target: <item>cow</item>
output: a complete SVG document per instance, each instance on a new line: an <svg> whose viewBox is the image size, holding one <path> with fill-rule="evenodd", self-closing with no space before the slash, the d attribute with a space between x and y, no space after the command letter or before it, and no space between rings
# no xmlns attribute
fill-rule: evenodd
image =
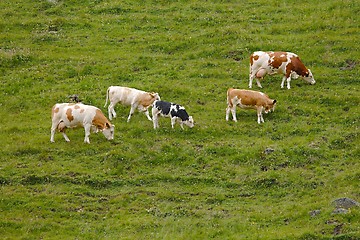
<svg viewBox="0 0 360 240"><path fill-rule="evenodd" d="M243 109L253 109L257 110L257 114L258 118L257 120L258 124L264 121L262 114L262 112L268 113L269 112L274 111L277 101L271 99L265 94L261 92L249 90L237 89L229 88L227 92L227 103L228 105L226 109L226 121L228 121L230 112L231 111L233 117L233 121L237 122L236 115L236 105Z"/></svg>
<svg viewBox="0 0 360 240"><path fill-rule="evenodd" d="M144 112L148 120L152 121L151 116L150 118L148 109L152 104L156 100L160 100L159 94L154 92L147 92L133 88L124 87L118 86L110 86L107 90L105 108L109 99L110 103L108 109L109 118L111 121L113 117L116 118L116 113L114 109L115 105L119 102L126 106L131 106L130 112L128 117L127 122L129 122L131 117L135 111L136 107L140 112Z"/></svg>
<svg viewBox="0 0 360 240"><path fill-rule="evenodd" d="M153 120L153 125L154 129L158 128L159 127L158 120L159 115L172 118L171 119L171 125L173 129L175 127L174 126L177 120L178 120L182 129L184 129L183 124L184 124L191 128L195 126L194 125L193 117L188 115L188 114L183 106L174 103L157 100L153 104L152 112Z"/></svg>
<svg viewBox="0 0 360 240"><path fill-rule="evenodd" d="M79 103L56 103L52 108L52 117L51 136L50 141L54 143L54 135L57 128L62 134L67 142L71 141L70 140L65 133L66 128L84 127L85 131L84 143L90 143L89 139L90 131L92 128L96 130L96 132L101 131L108 140L113 140L114 136L114 127L104 115L101 110L96 107Z"/></svg>
<svg viewBox="0 0 360 240"><path fill-rule="evenodd" d="M313 85L315 81L311 71L307 68L305 66L297 55L293 53L289 52L275 52L271 51L267 52L257 51L252 53L250 57L250 65L249 84L249 88L252 88L252 82L255 77L258 87L262 88L261 84L259 79L263 79L267 74L271 75L276 74L282 74L283 76L281 86L281 88L284 88L285 79L287 82L287 88L290 89L290 82L292 78L296 79L300 76L307 82Z"/></svg>

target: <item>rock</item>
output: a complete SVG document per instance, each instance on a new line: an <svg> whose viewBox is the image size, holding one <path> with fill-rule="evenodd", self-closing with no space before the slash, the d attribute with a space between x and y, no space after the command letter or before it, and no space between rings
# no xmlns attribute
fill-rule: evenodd
<svg viewBox="0 0 360 240"><path fill-rule="evenodd" d="M269 154L275 151L274 149L270 148L266 148L264 151L265 154Z"/></svg>
<svg viewBox="0 0 360 240"><path fill-rule="evenodd" d="M356 201L352 199L348 198L344 197L346 198L339 198L335 200L332 202L335 206L337 208L343 208L348 209L356 206L360 206L360 204Z"/></svg>
<svg viewBox="0 0 360 240"><path fill-rule="evenodd" d="M354 68L355 68L356 64L357 64L356 61L351 60L347 59L349 60L346 60L346 62L345 66L341 67L340 66L340 70L350 70Z"/></svg>
<svg viewBox="0 0 360 240"><path fill-rule="evenodd" d="M322 212L319 210L312 210L314 211L310 211L309 213L311 217L314 217L320 214Z"/></svg>
<svg viewBox="0 0 360 240"><path fill-rule="evenodd" d="M343 208L337 208L331 213L336 214L347 214L348 212L348 210Z"/></svg>
<svg viewBox="0 0 360 240"><path fill-rule="evenodd" d="M80 100L78 95L74 94L69 96L68 96L70 100L76 103L82 102L82 100Z"/></svg>

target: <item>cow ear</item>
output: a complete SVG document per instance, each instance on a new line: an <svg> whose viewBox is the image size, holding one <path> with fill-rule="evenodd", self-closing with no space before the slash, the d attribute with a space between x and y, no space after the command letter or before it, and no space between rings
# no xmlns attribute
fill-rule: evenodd
<svg viewBox="0 0 360 240"><path fill-rule="evenodd" d="M110 124L108 123L106 123L106 128L110 128Z"/></svg>

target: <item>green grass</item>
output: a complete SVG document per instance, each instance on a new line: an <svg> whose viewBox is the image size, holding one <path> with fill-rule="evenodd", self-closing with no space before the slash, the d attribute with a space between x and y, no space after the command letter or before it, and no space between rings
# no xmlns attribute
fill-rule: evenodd
<svg viewBox="0 0 360 240"><path fill-rule="evenodd" d="M360 239L360 208L353 208L348 214L334 215L332 201L340 197L348 197L360 201L359 130L359 10L357 1L263 1L123 1L113 0L61 1L15 1L5 0L0 2L0 91L1 141L0 168L0 234L3 239L281 239ZM55 144L50 144L51 108L57 102L67 102L70 94L78 94L85 103L97 106L107 115L104 107L106 90L111 85L127 86L160 93L161 99L182 104L195 119L196 127L182 131L178 125L172 130L169 119L160 118L160 129L154 131L151 122L137 112L127 124L128 107L116 106L115 141L109 142L100 134L90 134L91 145L83 144L84 129L67 131L71 142L66 143L60 133L55 135ZM229 87L248 88L248 56L255 50L282 50L296 52L312 71L317 82L312 86L299 79L291 82L291 90L280 89L281 76L268 76L262 83L264 92L279 102L275 112L264 116L265 124L257 125L255 111L237 110L238 123L225 121L226 91ZM315 217L310 217L309 212L318 209L322 212ZM339 235L334 234L335 226L343 224ZM342 71L353 61L356 67ZM275 152L264 154L265 148L272 148Z"/></svg>

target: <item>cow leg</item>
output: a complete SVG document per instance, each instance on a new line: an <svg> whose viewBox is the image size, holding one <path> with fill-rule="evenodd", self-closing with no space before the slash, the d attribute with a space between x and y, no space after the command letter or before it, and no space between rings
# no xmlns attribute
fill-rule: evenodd
<svg viewBox="0 0 360 240"><path fill-rule="evenodd" d="M113 117L116 118L116 113L114 109L115 105L113 102L110 102L110 105L108 107L109 120L112 120Z"/></svg>
<svg viewBox="0 0 360 240"><path fill-rule="evenodd" d="M89 138L91 129L91 125L90 124L86 124L85 126L84 124L85 134L84 143L88 143L89 145L90 141Z"/></svg>
<svg viewBox="0 0 360 240"><path fill-rule="evenodd" d="M174 126L176 122L177 118L175 117L171 117L171 125L173 129L174 127Z"/></svg>
<svg viewBox="0 0 360 240"><path fill-rule="evenodd" d="M138 109L140 112L144 112L144 113L148 119L149 121L153 121L152 120L149 114L148 108L145 107L141 105L140 106L139 104Z"/></svg>
<svg viewBox="0 0 360 240"><path fill-rule="evenodd" d="M284 84L286 79L287 79L285 75L282 79L281 86L281 88L284 88Z"/></svg>
<svg viewBox="0 0 360 240"><path fill-rule="evenodd" d="M159 127L158 120L158 115L153 115L153 119L152 122L153 120L153 125L154 129L158 128Z"/></svg>
<svg viewBox="0 0 360 240"><path fill-rule="evenodd" d="M253 78L250 73L249 80L249 88L253 88L252 87Z"/></svg>
<svg viewBox="0 0 360 240"><path fill-rule="evenodd" d="M226 121L230 120L229 119L229 115L231 110L229 105L226 109Z"/></svg>
<svg viewBox="0 0 360 240"><path fill-rule="evenodd" d="M256 82L258 87L261 88L262 88L262 86L260 82L259 78L256 78Z"/></svg>
<svg viewBox="0 0 360 240"><path fill-rule="evenodd" d="M61 132L66 142L70 142L70 140L66 134L64 129L62 132Z"/></svg>
<svg viewBox="0 0 360 240"><path fill-rule="evenodd" d="M66 141L66 142L70 142L70 140L67 136L65 132L66 131L66 127L63 121L60 121L57 127L62 134L64 138Z"/></svg>
<svg viewBox="0 0 360 240"><path fill-rule="evenodd" d="M263 107L257 107L257 114L258 118L257 121L259 125L261 122L264 122L263 116L262 115Z"/></svg>
<svg viewBox="0 0 360 240"><path fill-rule="evenodd" d="M231 107L232 118L233 116L233 121L237 122L236 115L236 105L233 105L232 109Z"/></svg>
<svg viewBox="0 0 360 240"><path fill-rule="evenodd" d="M56 124L52 123L51 132L50 142L53 142L51 143L55 142L54 139L54 137L57 126Z"/></svg>
<svg viewBox="0 0 360 240"><path fill-rule="evenodd" d="M129 122L131 117L134 113L136 108L137 108L137 105L136 104L132 104L131 107L130 112L128 117L127 122Z"/></svg>
<svg viewBox="0 0 360 240"><path fill-rule="evenodd" d="M249 74L249 88L252 88L253 78L254 80L255 76L252 72Z"/></svg>
<svg viewBox="0 0 360 240"><path fill-rule="evenodd" d="M158 122L158 118L159 114L157 109L155 108L153 108L152 111L152 116L154 118L152 118L154 130L155 129L159 127Z"/></svg>
<svg viewBox="0 0 360 240"><path fill-rule="evenodd" d="M146 109L145 114L149 121L152 121L152 118L150 117L148 109Z"/></svg>
<svg viewBox="0 0 360 240"><path fill-rule="evenodd" d="M287 80L287 89L290 89L290 85L291 77L290 75L286 80Z"/></svg>

